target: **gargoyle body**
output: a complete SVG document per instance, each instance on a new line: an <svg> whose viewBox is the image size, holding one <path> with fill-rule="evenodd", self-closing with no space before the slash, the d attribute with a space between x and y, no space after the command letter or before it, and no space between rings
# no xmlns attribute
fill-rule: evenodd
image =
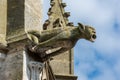
<svg viewBox="0 0 120 80"><path fill-rule="evenodd" d="M57 55L66 51L69 50L75 46L76 42L80 39L84 39L88 40L92 42L94 42L95 38L96 38L96 34L95 29L89 26L85 25L85 26L80 23L79 22L79 26L75 27L74 27L58 28L50 30L44 30L40 32L38 31L31 31L27 32L28 37L30 40L34 45L31 49L30 47L29 50L35 53L45 53L45 55L41 57L48 57L46 58L51 57Z"/></svg>

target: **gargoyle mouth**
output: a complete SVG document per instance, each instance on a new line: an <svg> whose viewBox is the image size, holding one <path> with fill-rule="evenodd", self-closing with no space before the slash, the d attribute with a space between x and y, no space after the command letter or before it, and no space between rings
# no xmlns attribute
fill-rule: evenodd
<svg viewBox="0 0 120 80"><path fill-rule="evenodd" d="M90 41L93 42L94 42L97 37L94 33L91 37Z"/></svg>

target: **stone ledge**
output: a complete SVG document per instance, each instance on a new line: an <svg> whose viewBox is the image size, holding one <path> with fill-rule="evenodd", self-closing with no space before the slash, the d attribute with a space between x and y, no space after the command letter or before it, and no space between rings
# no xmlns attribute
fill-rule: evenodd
<svg viewBox="0 0 120 80"><path fill-rule="evenodd" d="M8 38L7 41L8 45L10 43L12 43L22 40L27 39L27 37L26 33L24 33L22 34Z"/></svg>
<svg viewBox="0 0 120 80"><path fill-rule="evenodd" d="M59 80L77 80L77 76L71 75L61 75L55 74L56 79Z"/></svg>

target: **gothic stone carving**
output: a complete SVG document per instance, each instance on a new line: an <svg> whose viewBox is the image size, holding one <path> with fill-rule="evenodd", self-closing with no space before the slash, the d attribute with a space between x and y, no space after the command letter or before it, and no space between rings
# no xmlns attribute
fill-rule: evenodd
<svg viewBox="0 0 120 80"><path fill-rule="evenodd" d="M29 50L34 53L39 53L40 56L42 53L46 53L46 51L53 49L54 49L56 50L54 50L48 54L48 53L41 57L43 58L47 58L57 55L66 51L69 50L75 46L76 42L80 39L84 39L88 40L92 42L94 42L94 41L96 38L96 34L95 29L87 25L84 25L80 23L77 24L80 26L74 27L59 28L50 30L46 30L39 32L41 31L31 31L27 32L28 37L32 43L33 44L35 44L31 47L29 47ZM57 51L56 49L57 48Z"/></svg>
<svg viewBox="0 0 120 80"><path fill-rule="evenodd" d="M41 73L44 66L44 64L40 62L30 61L32 62L29 62L28 66L30 70L30 80L41 80L40 77L40 73Z"/></svg>

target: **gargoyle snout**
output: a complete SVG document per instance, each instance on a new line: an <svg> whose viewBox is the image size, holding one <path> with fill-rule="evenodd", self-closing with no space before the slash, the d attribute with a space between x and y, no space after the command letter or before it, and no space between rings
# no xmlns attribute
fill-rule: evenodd
<svg viewBox="0 0 120 80"><path fill-rule="evenodd" d="M93 42L94 42L96 38L97 38L96 33L95 31L92 31L92 33L90 41Z"/></svg>
<svg viewBox="0 0 120 80"><path fill-rule="evenodd" d="M93 42L94 42L97 37L94 33L92 36L91 34L91 38L90 41Z"/></svg>
<svg viewBox="0 0 120 80"><path fill-rule="evenodd" d="M93 39L96 39L97 37L94 33L92 36Z"/></svg>

